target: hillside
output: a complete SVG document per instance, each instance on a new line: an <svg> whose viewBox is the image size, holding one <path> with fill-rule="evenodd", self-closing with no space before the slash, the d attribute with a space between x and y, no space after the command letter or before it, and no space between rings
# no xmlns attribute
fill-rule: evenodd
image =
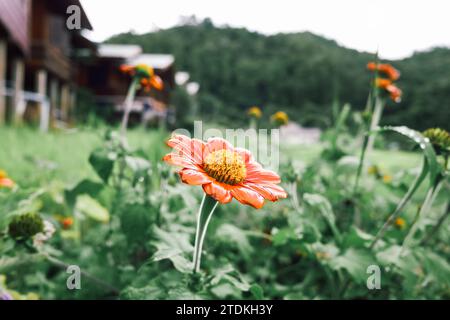
<svg viewBox="0 0 450 320"><path fill-rule="evenodd" d="M366 63L373 59L373 55L339 46L336 42L307 32L267 36L240 28L216 27L208 19L198 24L179 26L164 30L140 35L125 33L114 36L107 41L109 43L140 44L146 52L175 54L177 69L190 72L191 78L201 84L200 105L204 114L209 115L225 114L225 119L236 121L241 120L241 111L252 105L258 105L269 112L280 109L286 110L296 120L305 125L321 125L327 123L332 101L337 98L340 102L348 102L356 109L362 109L365 105L368 90L369 74L365 68ZM450 49L438 48L431 51L418 53L407 59L391 62L402 71L402 78L398 83L404 91L404 101L398 105L392 104L386 111L385 123L402 123L418 129L423 129L430 126L440 126L449 128L450 80Z"/></svg>

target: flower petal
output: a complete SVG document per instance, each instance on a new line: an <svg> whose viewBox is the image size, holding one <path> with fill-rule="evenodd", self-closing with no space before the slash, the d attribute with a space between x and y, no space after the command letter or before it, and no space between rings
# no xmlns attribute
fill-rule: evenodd
<svg viewBox="0 0 450 320"><path fill-rule="evenodd" d="M258 209L262 208L264 204L264 197L257 192L251 189L244 186L239 186L231 189L231 193L237 200L243 204L250 205L255 208Z"/></svg>
<svg viewBox="0 0 450 320"><path fill-rule="evenodd" d="M193 162L190 158L171 153L169 154L168 154L163 157L163 161L164 161L171 165L184 167L185 168L195 169L198 168Z"/></svg>
<svg viewBox="0 0 450 320"><path fill-rule="evenodd" d="M258 163L258 166L255 165L251 166L247 166L247 172L246 181L262 184L276 184L281 182L281 180L278 174L270 170L262 169L262 168Z"/></svg>
<svg viewBox="0 0 450 320"><path fill-rule="evenodd" d="M234 148L234 151L238 153L242 158L244 160L245 164L253 163L257 163L254 158L252 154L249 150L242 148Z"/></svg>
<svg viewBox="0 0 450 320"><path fill-rule="evenodd" d="M203 190L209 195L218 201L223 204L228 203L232 200L232 196L229 190L228 190L223 186L219 183L214 181L214 182L209 183L203 185Z"/></svg>
<svg viewBox="0 0 450 320"><path fill-rule="evenodd" d="M187 184L194 185L200 185L204 184L209 183L211 182L211 178L204 172L203 172L198 169L184 169L179 172L182 181Z"/></svg>
<svg viewBox="0 0 450 320"><path fill-rule="evenodd" d="M251 189L257 192L264 197L264 198L273 202L276 201L281 198L286 198L287 194L284 190L284 189L277 185L271 184L264 184L246 183L246 186Z"/></svg>
<svg viewBox="0 0 450 320"><path fill-rule="evenodd" d="M191 159L195 164L201 164L203 160L203 156L202 156L205 145L203 142L197 139L192 139L186 136L182 135L174 135L167 141L167 145L175 150L171 152L181 156L185 156Z"/></svg>
<svg viewBox="0 0 450 320"><path fill-rule="evenodd" d="M1 178L0 181L0 187L10 188L14 187L14 181L8 178Z"/></svg>
<svg viewBox="0 0 450 320"><path fill-rule="evenodd" d="M206 144L205 152L204 157L205 157L210 153L216 151L225 149L230 150L234 150L234 147L226 140L222 138L216 137L212 137L214 138L209 138Z"/></svg>

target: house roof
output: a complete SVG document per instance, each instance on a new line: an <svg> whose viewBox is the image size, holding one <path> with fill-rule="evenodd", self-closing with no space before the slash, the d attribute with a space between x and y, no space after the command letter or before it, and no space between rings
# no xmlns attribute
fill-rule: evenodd
<svg viewBox="0 0 450 320"><path fill-rule="evenodd" d="M116 58L129 59L138 55L142 53L142 48L137 45L131 45L111 44L101 44L98 48L98 53L100 57L107 58Z"/></svg>
<svg viewBox="0 0 450 320"><path fill-rule="evenodd" d="M22 52L27 53L29 49L29 38L28 34L29 14L29 1L20 1L0 0L0 28L3 26L13 41L22 51Z"/></svg>
<svg viewBox="0 0 450 320"><path fill-rule="evenodd" d="M139 55L128 59L127 63L134 65L141 64L145 64L157 69L163 70L168 68L173 65L173 64L175 60L174 56L170 54L141 54Z"/></svg>
<svg viewBox="0 0 450 320"><path fill-rule="evenodd" d="M111 58L124 59L126 63L131 65L144 64L148 65L156 69L164 70L172 66L175 60L174 56L170 54L146 54L142 53L142 49L139 45L117 44L100 44L98 48L98 53L99 57L104 58Z"/></svg>

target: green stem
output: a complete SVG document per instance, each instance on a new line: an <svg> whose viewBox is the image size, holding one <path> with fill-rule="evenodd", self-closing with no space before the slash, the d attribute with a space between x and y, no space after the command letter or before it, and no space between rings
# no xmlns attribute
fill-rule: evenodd
<svg viewBox="0 0 450 320"><path fill-rule="evenodd" d="M193 262L193 272L196 273L200 271L200 267L202 250L204 239L206 234L207 228L211 219L212 215L218 204L218 201L209 196L205 194L203 198L198 212L196 232L194 249Z"/></svg>
<svg viewBox="0 0 450 320"><path fill-rule="evenodd" d="M395 210L388 218L377 234L375 238L370 245L371 250L376 244L383 236L387 229L397 217L406 204L424 180L428 173L428 163L426 159L424 159L422 170L418 177L416 179L411 186L408 191L397 206Z"/></svg>
<svg viewBox="0 0 450 320"><path fill-rule="evenodd" d="M134 77L130 85L125 101L125 107L121 125L121 133L122 141L125 141L127 128L128 124L129 116L135 96L138 82L139 81L138 77Z"/></svg>
<svg viewBox="0 0 450 320"><path fill-rule="evenodd" d="M364 167L366 157L372 151L375 137L373 131L376 130L379 124L384 107L384 104L382 99L378 97L375 97L374 102L374 109L372 114L371 123L369 128L369 132L365 135L364 139L358 168L353 193L354 195L358 191L359 183L362 171Z"/></svg>
<svg viewBox="0 0 450 320"><path fill-rule="evenodd" d="M356 177L354 186L353 191L354 196L356 194L359 187L359 182L364 164L365 154L367 147L369 139L369 133L366 133L364 137L364 139L358 167Z"/></svg>
<svg viewBox="0 0 450 320"><path fill-rule="evenodd" d="M376 97L375 100L375 105L369 130L371 132L377 129L378 126L383 112L384 107L384 103L382 99L380 97ZM375 134L370 134L368 142L366 148L367 148L366 153L365 151L366 156L370 154L373 148L374 143L376 136Z"/></svg>
<svg viewBox="0 0 450 320"><path fill-rule="evenodd" d="M445 211L439 219L437 223L433 228L427 235L424 239L421 244L424 245L428 244L428 243L432 238L432 237L438 233L438 231L443 224L444 222L450 214L450 202L447 202L447 205Z"/></svg>
<svg viewBox="0 0 450 320"><path fill-rule="evenodd" d="M414 223L404 240L401 251L402 252L408 247L410 246L413 240L415 234L419 226L418 220L419 222L423 217L431 208L432 204L435 200L436 196L439 192L441 185L442 187L442 182L440 178L437 178L435 184L429 189L425 199L422 205L418 215L418 219Z"/></svg>
<svg viewBox="0 0 450 320"><path fill-rule="evenodd" d="M295 181L290 184L291 192L292 197L289 197L292 204L294 208L298 213L302 214L302 210L301 209L300 204L297 193L297 182Z"/></svg>

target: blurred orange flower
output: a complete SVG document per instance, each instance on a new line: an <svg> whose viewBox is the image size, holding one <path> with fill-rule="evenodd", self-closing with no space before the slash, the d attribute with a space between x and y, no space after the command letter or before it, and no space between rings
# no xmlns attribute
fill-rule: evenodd
<svg viewBox="0 0 450 320"><path fill-rule="evenodd" d="M61 220L61 224L63 228L63 229L67 230L68 229L72 226L74 222L72 217L66 217Z"/></svg>
<svg viewBox="0 0 450 320"><path fill-rule="evenodd" d="M0 188L13 188L15 184L13 180L9 178L7 174L4 170L0 170Z"/></svg>
<svg viewBox="0 0 450 320"><path fill-rule="evenodd" d="M396 85L392 84L386 87L386 91L389 93L390 97L393 101L398 103L399 102L401 101L402 91Z"/></svg>
<svg viewBox="0 0 450 320"><path fill-rule="evenodd" d="M147 92L154 88L159 91L163 89L164 85L162 80L159 76L155 75L153 68L147 65L143 64L139 64L135 66L127 65L121 65L119 68L120 71L133 77L139 77L139 82L142 88Z"/></svg>
<svg viewBox="0 0 450 320"><path fill-rule="evenodd" d="M134 75L134 67L130 65L124 65L126 64L119 66L119 70L123 73L131 75Z"/></svg>
<svg viewBox="0 0 450 320"><path fill-rule="evenodd" d="M383 182L387 184L391 183L393 178L392 177L391 175L386 174L382 176L382 178Z"/></svg>
<svg viewBox="0 0 450 320"><path fill-rule="evenodd" d="M377 71L387 76L390 80L394 81L398 80L400 76L400 72L391 65L389 64L378 64L374 62L369 62L367 65L367 69L371 71Z"/></svg>
<svg viewBox="0 0 450 320"><path fill-rule="evenodd" d="M380 73L384 73L387 76L393 81L394 81L398 80L400 76L400 72L391 65L389 64L379 64L378 66L378 70Z"/></svg>
<svg viewBox="0 0 450 320"><path fill-rule="evenodd" d="M140 82L141 87L142 87L145 92L149 92L152 88L154 88L159 91L160 91L163 89L164 85L162 80L159 76L155 75L150 78L151 79L146 78L142 78Z"/></svg>
<svg viewBox="0 0 450 320"><path fill-rule="evenodd" d="M233 147L229 142L221 138L210 138L206 143L197 139L191 139L183 135L175 135L166 143L173 149L172 153L166 155L163 160L169 164L183 167L178 173L184 183L192 185L202 185L204 192L221 203L230 203L233 197L243 204L249 205L258 209L263 206L265 200L275 201L287 197L287 193L279 186L280 180L279 175L272 171L263 169L248 150Z"/></svg>
<svg viewBox="0 0 450 320"><path fill-rule="evenodd" d="M394 222L396 227L400 229L403 229L405 227L406 223L406 222L403 218L399 217L394 221L396 222Z"/></svg>
<svg viewBox="0 0 450 320"><path fill-rule="evenodd" d="M376 86L379 88L386 90L392 100L397 103L401 101L402 92L397 86L393 84L391 80L382 78L376 78L375 81Z"/></svg>
<svg viewBox="0 0 450 320"><path fill-rule="evenodd" d="M388 79L380 78L376 78L375 81L376 86L379 88L385 89L386 90L388 86L392 84L392 81Z"/></svg>
<svg viewBox="0 0 450 320"><path fill-rule="evenodd" d="M377 66L375 62L369 62L367 65L367 69L371 71L373 71L377 70Z"/></svg>

